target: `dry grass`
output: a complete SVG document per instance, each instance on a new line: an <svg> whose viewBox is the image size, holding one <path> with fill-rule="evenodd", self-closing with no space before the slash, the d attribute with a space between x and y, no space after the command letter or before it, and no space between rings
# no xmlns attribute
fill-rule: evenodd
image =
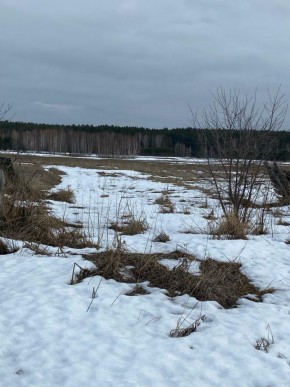
<svg viewBox="0 0 290 387"><path fill-rule="evenodd" d="M168 235L164 232L163 231L159 233L153 240L154 242L158 242L165 243L169 241L170 239Z"/></svg>
<svg viewBox="0 0 290 387"><path fill-rule="evenodd" d="M49 253L48 246L41 246L43 245L36 243L28 242L24 244L24 247L29 249L35 253L35 255L43 255L50 256L52 255L50 251Z"/></svg>
<svg viewBox="0 0 290 387"><path fill-rule="evenodd" d="M167 193L165 193L160 196L161 197L156 198L155 202L154 203L159 205L160 207L160 212L163 213L174 213L175 211L175 207L171 200L169 194Z"/></svg>
<svg viewBox="0 0 290 387"><path fill-rule="evenodd" d="M263 351L267 353L269 352L269 347L270 349L271 343L265 338L263 337L257 340L255 345L255 349Z"/></svg>
<svg viewBox="0 0 290 387"><path fill-rule="evenodd" d="M160 162L150 161L140 161L133 158L131 159L124 159L120 158L116 159L111 158L105 159L88 159L80 157L72 157L68 156L64 157L35 156L28 156L24 154L17 155L17 157L11 153L10 157L18 162L27 162L40 165L56 165L63 166L80 167L92 169L99 169L104 170L104 176L106 176L105 171L114 169L119 170L129 170L136 171L150 175L150 180L169 184L173 183L177 185L191 189L193 183L199 180L198 173L201 167L200 163L198 164L180 164L173 160L170 160L162 162L162 168L160 168Z"/></svg>
<svg viewBox="0 0 290 387"><path fill-rule="evenodd" d="M267 353L269 352L269 350L270 346L274 344L274 338L270 325L268 324L266 328L267 330L267 338L263 337L262 337L256 341L255 348L255 349L263 351Z"/></svg>
<svg viewBox="0 0 290 387"><path fill-rule="evenodd" d="M74 193L72 189L68 187L69 188L63 189L61 189L57 191L49 193L47 196L47 199L57 201L64 202L72 204L75 203L75 197Z"/></svg>
<svg viewBox="0 0 290 387"><path fill-rule="evenodd" d="M141 286L137 284L134 287L126 293L125 294L125 295L130 296L137 296L151 294L148 291Z"/></svg>
<svg viewBox="0 0 290 387"><path fill-rule="evenodd" d="M29 159L28 160L32 162L28 164L21 164L21 160L17 159L14 163L14 167L15 171L20 178L15 181L12 187L13 192L17 189L21 191L25 188L33 194L34 191L39 196L40 192L43 192L49 190L61 182L61 176L63 173L56 168L52 168L48 170L45 170L40 162L35 162Z"/></svg>
<svg viewBox="0 0 290 387"><path fill-rule="evenodd" d="M6 184L3 205L2 217L0 225L0 236L24 241L35 244L33 249L36 250L35 246L40 244L61 247L66 246L74 248L92 247L96 247L83 230L76 230L77 225L71 225L52 215L48 206L44 201L46 197L46 190L52 188L61 181L60 172L55 168L49 171L44 170L40 165L31 163L22 165L18 160L14 163L14 167L19 177L13 181ZM68 190L64 190L62 198L70 198L73 193Z"/></svg>
<svg viewBox="0 0 290 387"><path fill-rule="evenodd" d="M241 220L234 213L230 213L227 217L222 218L222 219L219 225L213 230L212 231L214 238L220 239L224 238L225 239L242 239L246 240L247 238L246 233L248 229L248 224L241 222Z"/></svg>
<svg viewBox="0 0 290 387"><path fill-rule="evenodd" d="M143 233L148 229L148 224L146 220L146 217L141 215L142 216L137 217L136 218L134 214L130 214L130 215L122 217L122 222L112 222L109 228L124 235L135 235Z"/></svg>
<svg viewBox="0 0 290 387"><path fill-rule="evenodd" d="M167 206L172 204L171 200L168 194L164 194L160 196L161 197L156 198L154 203L159 205L162 206Z"/></svg>
<svg viewBox="0 0 290 387"><path fill-rule="evenodd" d="M235 306L240 298L249 295L255 295L255 300L260 301L265 293L273 292L273 288L262 291L256 288L240 270L241 264L234 262L218 262L212 259L208 259L200 262L200 275L195 275L189 272L190 261L197 259L189 254L177 252L165 254L146 254L130 253L121 249L109 250L91 255L83 256L95 264L95 268L87 272L88 276L95 275L99 275L107 279L113 279L120 282L134 283L139 284L140 282L149 281L150 286L165 289L168 296L172 297L187 294L196 298L201 301L205 301L209 300L217 302L225 308L230 308ZM166 258L176 259L176 257L183 257L179 264L172 270L162 264L159 259Z"/></svg>
<svg viewBox="0 0 290 387"><path fill-rule="evenodd" d="M92 241L85 235L84 231L75 228L58 218L49 213L49 208L43 203L37 203L26 200L27 201L15 201L14 198L9 196L4 199L4 217L0 225L0 235L3 237L9 238L58 247L68 246L73 248L96 247Z"/></svg>
<svg viewBox="0 0 290 387"><path fill-rule="evenodd" d="M178 320L177 327L171 331L169 335L171 337L184 337L189 335L194 332L196 332L198 327L200 326L202 322L206 320L206 315L202 315L196 319L193 323L184 328L181 327L181 324L183 321L182 317L179 321Z"/></svg>

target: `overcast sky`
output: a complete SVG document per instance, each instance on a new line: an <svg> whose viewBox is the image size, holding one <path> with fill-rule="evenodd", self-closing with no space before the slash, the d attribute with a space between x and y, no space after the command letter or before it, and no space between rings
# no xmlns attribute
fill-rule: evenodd
<svg viewBox="0 0 290 387"><path fill-rule="evenodd" d="M189 104L193 110L206 106L212 99L209 91L213 91L220 85L226 89L238 89L251 95L257 86L260 99L266 97L268 89L275 91L280 84L286 97L290 97L290 1L284 0L168 0L0 0L0 101L13 104L14 120L51 123L100 124L132 125L163 128L191 126ZM290 127L289 116L285 126Z"/></svg>

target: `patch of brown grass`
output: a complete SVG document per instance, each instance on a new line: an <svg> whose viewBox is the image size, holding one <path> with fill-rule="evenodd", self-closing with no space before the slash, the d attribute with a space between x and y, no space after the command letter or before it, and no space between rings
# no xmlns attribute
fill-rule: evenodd
<svg viewBox="0 0 290 387"><path fill-rule="evenodd" d="M93 243L85 234L83 230L78 230L79 226L74 227L51 214L48 207L43 203L36 203L28 200L18 201L10 196L5 196L4 201L3 219L0 225L0 236L34 243L60 247L66 246L74 248L95 247Z"/></svg>
<svg viewBox="0 0 290 387"><path fill-rule="evenodd" d="M21 154L17 156L17 162L28 162L41 165L53 165L77 167L100 169L105 171L114 169L119 170L133 170L150 175L150 180L160 182L171 184L171 183L191 189L193 187L187 182L193 182L197 181L197 172L200 168L200 164L181 164L171 160L166 161L162 161L162 168L160 168L160 161L142 161L134 158L130 159L115 158L101 159L90 159L86 158L69 156L63 157L50 157L49 155L35 156ZM15 156L11 155L12 160Z"/></svg>
<svg viewBox="0 0 290 387"><path fill-rule="evenodd" d="M47 199L56 201L65 202L72 204L75 203L75 196L73 191L71 188L67 187L66 189L61 189L57 191L49 193L47 196Z"/></svg>
<svg viewBox="0 0 290 387"><path fill-rule="evenodd" d="M45 170L41 164L37 162L35 163L33 162L29 164L22 164L20 159L14 162L14 168L19 178L14 181L11 187L10 183L10 191L14 192L16 191L23 191L23 189L39 197L41 192L43 192L52 188L61 182L61 176L62 172L55 168L51 168L50 170Z"/></svg>
<svg viewBox="0 0 290 387"><path fill-rule="evenodd" d="M5 194L3 199L2 212L2 217L0 225L0 237L22 240L30 243L35 252L39 252L37 246L42 244L61 248L64 246L75 248L96 247L83 230L79 230L80 225L69 224L52 215L47 204L43 201L46 197L45 191L52 188L61 181L61 171L53 167L49 171L44 170L42 166L36 163L22 164L17 158L13 165L17 174L17 178L12 181L8 181L5 187ZM71 202L73 193L70 189L57 192L54 200L63 200Z"/></svg>
<svg viewBox="0 0 290 387"><path fill-rule="evenodd" d="M149 281L151 286L167 290L168 296L173 297L187 294L196 298L201 301L205 301L209 300L217 302L225 308L230 308L235 306L240 298L249 295L255 295L257 301L261 301L264 294L274 291L270 289L262 291L255 287L241 271L241 264L234 262L218 262L212 259L208 259L200 262L200 275L195 275L189 272L190 261L195 260L195 257L188 254L179 253L157 254L146 254L130 253L119 249L121 250L109 250L91 255L86 255L83 257L95 263L94 273L102 276L107 279L113 279L120 282L137 283ZM161 258L171 258L176 259L175 256L183 256L179 264L172 270L160 263ZM88 276L93 275L88 272Z"/></svg>

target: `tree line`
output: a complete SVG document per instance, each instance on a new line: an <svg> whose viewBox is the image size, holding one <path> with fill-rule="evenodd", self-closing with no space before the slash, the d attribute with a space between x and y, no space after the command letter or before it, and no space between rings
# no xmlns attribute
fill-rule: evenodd
<svg viewBox="0 0 290 387"><path fill-rule="evenodd" d="M7 150L79 154L95 154L101 156L126 156L145 155L168 156L199 157L216 156L213 130L189 128L163 129L151 129L139 127L101 125L97 126L89 125L56 125L6 121L0 121L0 150ZM270 157L283 161L290 160L290 131L278 131L274 133L275 140L272 146ZM238 142L240 134L238 129L235 133ZM251 146L259 146L259 144L251 144ZM203 138L207 138L206 143Z"/></svg>

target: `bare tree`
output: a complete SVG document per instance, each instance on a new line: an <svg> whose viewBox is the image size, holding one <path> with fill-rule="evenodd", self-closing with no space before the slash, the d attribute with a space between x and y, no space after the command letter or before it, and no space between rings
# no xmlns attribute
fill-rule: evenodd
<svg viewBox="0 0 290 387"><path fill-rule="evenodd" d="M12 105L10 104L4 105L6 104L2 103L0 105L0 121L2 121L6 119L8 114L11 110L12 109Z"/></svg>
<svg viewBox="0 0 290 387"><path fill-rule="evenodd" d="M213 95L213 103L203 111L198 121L198 127L207 130L201 130L202 140L207 151L207 162L212 182L224 215L227 218L233 215L242 223L248 222L253 203L261 191L263 184L263 162L272 156L276 145L275 131L279 130L283 124L287 110L287 106L284 95L278 90L274 95L268 94L268 102L261 104L257 104L256 92L253 97L242 97L239 91L233 91L227 92L220 86Z"/></svg>

